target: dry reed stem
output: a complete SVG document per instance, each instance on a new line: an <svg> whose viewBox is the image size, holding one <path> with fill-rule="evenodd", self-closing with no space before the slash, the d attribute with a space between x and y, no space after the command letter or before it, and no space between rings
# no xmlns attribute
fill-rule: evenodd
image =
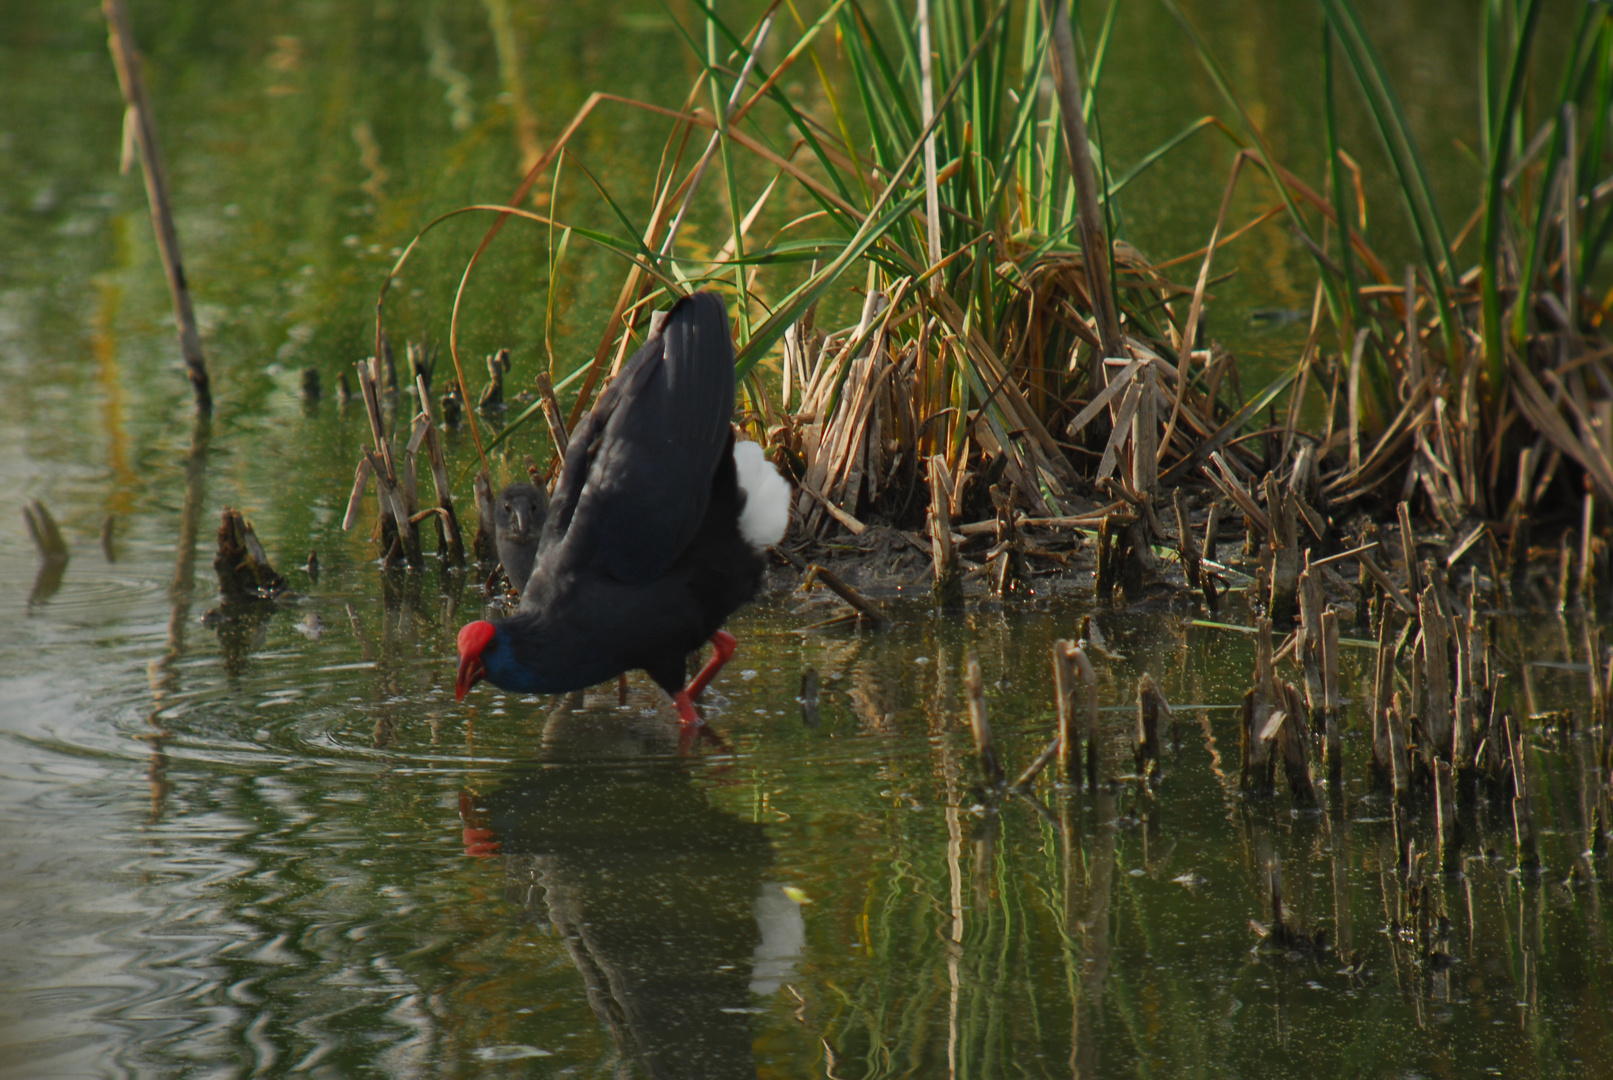
<svg viewBox="0 0 1613 1080"><path fill-rule="evenodd" d="M1365 550L1358 555L1358 564L1384 592L1403 613L1413 615L1417 613L1417 608L1394 583L1389 577L1376 563Z"/></svg>
<svg viewBox="0 0 1613 1080"><path fill-rule="evenodd" d="M416 383L425 419L424 431L429 463L441 518L439 528L444 531L438 535L444 540L442 553L450 566L461 567L465 565L466 558L462 532L453 504L446 460L441 437L430 413L430 396L423 376L417 375Z"/></svg>
<svg viewBox="0 0 1613 1080"><path fill-rule="evenodd" d="M1102 750L1098 736L1097 682L1095 672L1085 649L1078 646L1065 652L1085 688L1085 708L1086 776L1089 790L1096 790L1104 764Z"/></svg>
<svg viewBox="0 0 1613 1080"><path fill-rule="evenodd" d="M802 583L803 590L809 590L815 582L821 582L854 609L873 626L882 626L887 621L878 608L831 571L817 564L811 564Z"/></svg>
<svg viewBox="0 0 1613 1080"><path fill-rule="evenodd" d="M1163 727L1165 720L1173 718L1172 711L1157 684L1148 673L1143 673L1139 678L1137 688L1137 706L1136 759L1140 769L1151 763L1157 764L1160 759L1164 740Z"/></svg>
<svg viewBox="0 0 1613 1080"><path fill-rule="evenodd" d="M961 590L956 553L953 547L951 522L948 506L949 498L945 488L946 464L944 456L936 455L929 460L928 478L930 493L930 502L928 523L931 545L934 580L933 593L937 601L945 607L961 603Z"/></svg>
<svg viewBox="0 0 1613 1080"><path fill-rule="evenodd" d="M212 409L210 382L189 290L170 202L167 178L143 77L143 62L137 46L124 0L102 0L102 10L109 27L109 45L126 105L125 130L132 129L138 147L158 251L163 264L176 317L181 351L198 410L206 413Z"/></svg>
<svg viewBox="0 0 1613 1080"><path fill-rule="evenodd" d="M1080 233L1089 294L1097 320L1103 356L1122 356L1119 322L1110 289L1108 260L1111 256L1106 220L1098 209L1096 172L1091 158L1073 40L1064 0L1042 0L1042 11L1053 38L1052 56L1054 81L1059 102L1065 145L1075 189ZM1092 258L1095 253L1102 253L1103 259Z"/></svg>
<svg viewBox="0 0 1613 1080"><path fill-rule="evenodd" d="M1323 639L1323 687L1325 750L1331 778L1337 781L1342 769L1342 752L1339 717L1340 704L1338 651L1339 647L1338 616L1332 608L1328 608L1321 616Z"/></svg>
<svg viewBox="0 0 1613 1080"><path fill-rule="evenodd" d="M1073 655L1076 647L1066 639L1058 639L1052 647L1052 660L1055 682L1058 750L1058 773L1061 779L1068 781L1075 779L1070 768L1072 757L1079 762L1079 736L1075 729L1073 697L1077 675Z"/></svg>
<svg viewBox="0 0 1613 1080"><path fill-rule="evenodd" d="M1000 787L1006 777L996 753L986 707L981 667L977 650L970 649L966 662L965 684L971 727L977 753L987 785L992 788Z"/></svg>

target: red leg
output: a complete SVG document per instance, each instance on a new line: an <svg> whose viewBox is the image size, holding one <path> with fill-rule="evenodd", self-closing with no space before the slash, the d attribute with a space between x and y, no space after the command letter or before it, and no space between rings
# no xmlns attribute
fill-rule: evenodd
<svg viewBox="0 0 1613 1080"><path fill-rule="evenodd" d="M733 655L736 647L736 639L725 631L719 630L710 639L714 648L713 656L689 684L685 691L690 699L698 697L705 688Z"/></svg>
<svg viewBox="0 0 1613 1080"><path fill-rule="evenodd" d="M733 655L737 643L733 636L724 631L718 630L711 639L714 649L713 656L691 681L687 687L673 695L674 704L681 721L682 735L680 739L680 752L687 752L692 742L692 734L698 731L705 738L726 749L720 740L706 728L694 705L694 698L700 694Z"/></svg>

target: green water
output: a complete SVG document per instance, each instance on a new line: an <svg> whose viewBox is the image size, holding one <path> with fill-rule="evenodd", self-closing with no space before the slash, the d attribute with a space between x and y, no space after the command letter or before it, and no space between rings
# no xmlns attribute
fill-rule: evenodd
<svg viewBox="0 0 1613 1080"><path fill-rule="evenodd" d="M42 582L18 513L6 511L0 567L0 1065L5 1076L243 1075L1060 1076L1141 1076L1597 1076L1613 1071L1613 965L1599 885L1574 872L1599 795L1588 734L1532 732L1543 876L1516 875L1509 813L1481 799L1464 807L1464 874L1432 877L1454 965L1437 972L1391 927L1407 918L1389 803L1371 790L1354 712L1343 789L1322 813L1237 796L1235 711L1253 665L1246 637L1187 625L1185 607L1095 613L1118 658L1099 665L1107 756L1129 762L1135 679L1148 671L1178 709L1177 739L1154 795L1129 781L1096 796L1038 783L1037 798L985 812L959 691L965 649L979 648L1005 759L1022 768L1051 736L1050 644L1092 610L1078 595L942 616L893 597L894 628L796 633L825 612L778 594L733 621L742 648L707 703L727 746L679 754L660 698L645 682L576 702L451 694L454 631L481 611L480 592L460 575L382 574L366 536L339 529L366 421L328 393L337 371L366 352L375 291L394 250L437 211L501 197L591 89L676 103L696 70L669 18L692 22L688 6L306 2L281 4L135 3L219 405L209 428L194 428L138 177L117 175L120 103L94 5L39 2L0 9L0 504L42 497L62 523L73 556L55 592ZM1461 220L1474 168L1452 144L1474 130L1473 18L1450 28L1445 3L1364 5L1427 146L1448 219ZM1279 2L1190 5L1285 154L1314 172L1317 18ZM1148 3L1121 5L1104 103L1107 151L1124 164L1217 103L1166 15ZM466 355L513 346L516 385L527 386L543 354L545 234L511 228L469 298ZM1239 241L1211 328L1257 364L1293 356L1293 331L1249 328L1247 310L1308 305L1304 253L1275 227ZM1199 246L1218 206L1230 151L1208 140L1128 191L1123 210L1130 240L1162 257ZM212 530L223 505L245 509L294 589L271 614L220 619L210 569ZM1511 623L1502 651L1521 709L1586 708L1585 673L1520 661L1578 662L1582 628L1574 617ZM451 291L477 232L445 229L396 291L394 336L443 339ZM556 304L556 371L592 353L621 265L578 248ZM582 157L638 213L664 129L621 110L588 129ZM1264 865L1280 858L1290 915L1337 946L1316 956L1257 951L1250 920L1270 921ZM573 170L558 197L575 219L608 225L606 208ZM823 676L822 725L805 727L796 697L806 667ZM717 244L724 212L713 185L693 233ZM1373 224L1386 250L1407 247L1386 194ZM306 408L295 393L301 367L324 373L327 397ZM522 436L494 468L506 480L543 447ZM1345 692L1358 697L1367 654L1346 650ZM449 434L455 474L474 457L465 433ZM1429 851L1432 810L1403 825ZM1366 126L1351 136L1370 167Z"/></svg>

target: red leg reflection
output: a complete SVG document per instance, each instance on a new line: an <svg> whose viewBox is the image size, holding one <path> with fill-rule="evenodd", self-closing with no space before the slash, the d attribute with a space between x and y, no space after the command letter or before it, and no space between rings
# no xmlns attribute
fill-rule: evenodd
<svg viewBox="0 0 1613 1080"><path fill-rule="evenodd" d="M463 827L462 835L466 855L470 857L489 857L501 853L501 842L496 839L493 830L487 827L486 813L475 806L472 793L462 790L459 794L459 809Z"/></svg>

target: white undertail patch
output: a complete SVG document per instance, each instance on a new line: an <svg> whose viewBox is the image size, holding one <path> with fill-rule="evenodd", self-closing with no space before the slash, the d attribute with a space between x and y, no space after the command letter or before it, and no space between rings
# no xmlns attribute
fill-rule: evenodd
<svg viewBox="0 0 1613 1080"><path fill-rule="evenodd" d="M738 524L741 534L752 547L761 552L782 540L789 523L790 487L773 464L766 459L761 446L753 441L738 441L733 447L739 489L745 494L745 502Z"/></svg>

